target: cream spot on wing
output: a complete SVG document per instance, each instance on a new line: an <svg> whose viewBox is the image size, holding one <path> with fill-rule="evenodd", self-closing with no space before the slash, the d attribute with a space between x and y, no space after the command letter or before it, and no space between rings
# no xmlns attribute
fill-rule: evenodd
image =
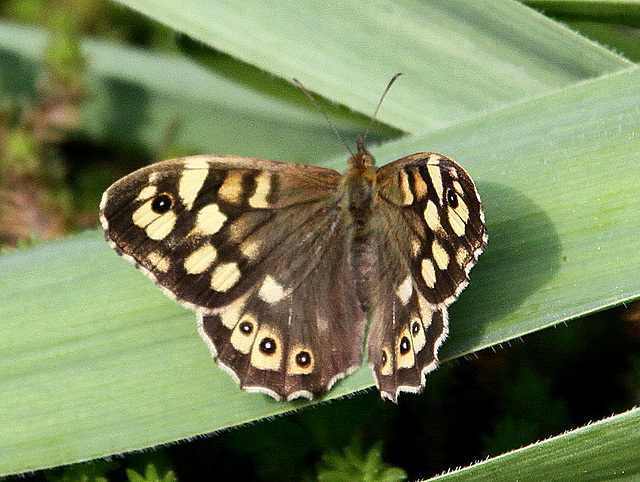
<svg viewBox="0 0 640 482"><path fill-rule="evenodd" d="M249 259L253 260L257 259L259 253L259 249L262 243L257 239L247 239L239 245L239 249L244 256Z"/></svg>
<svg viewBox="0 0 640 482"><path fill-rule="evenodd" d="M458 200L458 205L455 209L455 211L465 223L469 220L469 211L468 207L461 197Z"/></svg>
<svg viewBox="0 0 640 482"><path fill-rule="evenodd" d="M414 201L414 197L410 187L407 170L401 169L398 174L400 183L400 186L403 193L403 198L402 205L411 205Z"/></svg>
<svg viewBox="0 0 640 482"><path fill-rule="evenodd" d="M221 212L219 206L215 202L204 207L198 211L196 222L194 227L190 234L191 235L198 235L203 236L215 234L221 229L227 219L227 216Z"/></svg>
<svg viewBox="0 0 640 482"><path fill-rule="evenodd" d="M445 270L449 263L450 259L448 253L435 238L432 245L432 251L433 257L436 262L436 264L440 270Z"/></svg>
<svg viewBox="0 0 640 482"><path fill-rule="evenodd" d="M217 251L215 247L210 244L204 244L187 257L184 263L184 269L189 274L198 274L202 273L211 267L217 257Z"/></svg>
<svg viewBox="0 0 640 482"><path fill-rule="evenodd" d="M165 238L173 230L176 220L176 214L170 211L160 216L157 220L156 220L149 224L145 230L148 237L155 240L161 240Z"/></svg>
<svg viewBox="0 0 640 482"><path fill-rule="evenodd" d="M415 362L415 358L412 345L412 339L408 329L404 329L401 333L396 342L396 352L397 368L410 368L414 366Z"/></svg>
<svg viewBox="0 0 640 482"><path fill-rule="evenodd" d="M243 310L244 310L245 304L250 292L235 300L231 303L222 309L219 316L223 325L232 331L238 322Z"/></svg>
<svg viewBox="0 0 640 482"><path fill-rule="evenodd" d="M424 213L424 218L427 224L432 231L436 232L441 229L440 216L436 205L431 199L427 203Z"/></svg>
<svg viewBox="0 0 640 482"><path fill-rule="evenodd" d="M148 237L155 240L162 240L172 231L176 220L176 215L172 210L162 214L155 213L152 208L153 199L149 199L137 209L132 216L132 220L135 225L144 229Z"/></svg>
<svg viewBox="0 0 640 482"><path fill-rule="evenodd" d="M439 166L430 164L427 167L429 175L430 175L431 181L437 194L441 204L443 199L443 185L441 171Z"/></svg>
<svg viewBox="0 0 640 482"><path fill-rule="evenodd" d="M465 234L466 227L465 220L464 222L452 207L448 207L448 216L449 222L455 234L460 237Z"/></svg>
<svg viewBox="0 0 640 482"><path fill-rule="evenodd" d="M464 194L463 189L460 183L456 180L454 180L453 183L454 188L461 197ZM452 173L452 174L456 172L454 171L450 172Z"/></svg>
<svg viewBox="0 0 640 482"><path fill-rule="evenodd" d="M157 187L154 185L147 185L141 190L136 199L136 200L141 201L143 201L149 199L154 196L157 192Z"/></svg>
<svg viewBox="0 0 640 482"><path fill-rule="evenodd" d="M422 244L419 239L415 238L412 238L411 241L412 256L417 257L420 253L422 248Z"/></svg>
<svg viewBox="0 0 640 482"><path fill-rule="evenodd" d="M468 256L468 252L464 246L462 246L458 248L456 255L456 261L458 265L462 266L466 265Z"/></svg>
<svg viewBox="0 0 640 482"><path fill-rule="evenodd" d="M246 312L233 329L230 339L231 344L235 349L244 354L249 354L257 334L258 328L258 324L257 319L252 315Z"/></svg>
<svg viewBox="0 0 640 482"><path fill-rule="evenodd" d="M426 299L418 292L418 299L420 311L420 316L424 330L426 331L429 327L431 325L434 311L429 305Z"/></svg>
<svg viewBox="0 0 640 482"><path fill-rule="evenodd" d="M469 220L469 209L466 204L462 199L462 197L458 197L458 204L454 210L450 205L448 211L449 221L454 231L458 236L462 236L465 230L465 226ZM452 218L457 218L456 220L452 220Z"/></svg>
<svg viewBox="0 0 640 482"><path fill-rule="evenodd" d="M185 162L185 168L182 173L179 183L178 190L179 197L180 197L187 210L191 210L194 202L207 177L209 170L209 164L203 159L193 159Z"/></svg>
<svg viewBox="0 0 640 482"><path fill-rule="evenodd" d="M145 228L152 222L160 217L160 215L152 210L152 198L135 210L132 216L132 220L135 225L141 228Z"/></svg>
<svg viewBox="0 0 640 482"><path fill-rule="evenodd" d="M458 199L458 206L455 210L457 215L461 217L459 218L466 223L469 219L469 208L467 207L467 203L464 202L460 196Z"/></svg>
<svg viewBox="0 0 640 482"><path fill-rule="evenodd" d="M169 270L170 266L169 260L156 251L152 251L147 256L147 260L151 266L152 266L158 271L163 273Z"/></svg>
<svg viewBox="0 0 640 482"><path fill-rule="evenodd" d="M243 191L242 184L243 171L237 171L229 171L223 183L218 192L218 197L223 200L232 204L239 204L242 198Z"/></svg>
<svg viewBox="0 0 640 482"><path fill-rule="evenodd" d="M250 363L253 367L264 370L271 370L276 371L280 369L283 353L283 348L279 333L273 328L267 326L259 330L251 351Z"/></svg>
<svg viewBox="0 0 640 482"><path fill-rule="evenodd" d="M427 182L423 179L418 170L413 170L414 186L415 197L418 199L424 199L428 190Z"/></svg>
<svg viewBox="0 0 640 482"><path fill-rule="evenodd" d="M270 207L270 203L268 203L266 199L270 192L271 188L271 175L267 172L262 172L258 174L255 180L256 186L254 194L250 197L248 201L250 206L254 208L266 208Z"/></svg>
<svg viewBox="0 0 640 482"><path fill-rule="evenodd" d="M403 281L398 287L396 291L396 294L400 300L403 305L407 304L413 292L413 284L411 276L407 276Z"/></svg>
<svg viewBox="0 0 640 482"><path fill-rule="evenodd" d="M435 268L433 262L428 258L424 258L421 264L421 272L424 280L427 286L431 288L435 288L436 278L436 273Z"/></svg>
<svg viewBox="0 0 640 482"><path fill-rule="evenodd" d="M194 157L190 158L186 158L184 164L184 168L187 169L200 170L204 170L208 171L210 167L209 161L205 158L199 157Z"/></svg>
<svg viewBox="0 0 640 482"><path fill-rule="evenodd" d="M288 294L282 285L280 285L271 275L267 275L264 280L259 290L258 295L262 300L270 304L276 303L282 300Z"/></svg>
<svg viewBox="0 0 640 482"><path fill-rule="evenodd" d="M232 288L240 278L241 274L237 263L234 262L230 263L224 263L217 266L212 273L211 278L211 288L219 292L225 292Z"/></svg>
<svg viewBox="0 0 640 482"><path fill-rule="evenodd" d="M426 342L426 336L424 327L421 320L418 316L413 316L411 320L410 327L411 335L413 342L413 347L416 353L420 351L425 346Z"/></svg>
<svg viewBox="0 0 640 482"><path fill-rule="evenodd" d="M296 345L291 352L289 357L287 370L288 374L299 375L312 373L315 365L313 353L310 348L300 345Z"/></svg>
<svg viewBox="0 0 640 482"><path fill-rule="evenodd" d="M380 368L380 373L386 376L391 375L393 370L392 366L392 362L389 349L386 347L382 347L382 360Z"/></svg>

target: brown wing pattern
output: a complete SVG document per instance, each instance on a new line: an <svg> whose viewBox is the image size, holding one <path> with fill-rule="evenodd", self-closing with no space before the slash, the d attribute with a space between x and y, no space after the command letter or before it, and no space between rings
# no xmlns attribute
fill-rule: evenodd
<svg viewBox="0 0 640 482"><path fill-rule="evenodd" d="M239 300L236 305L217 314L200 316L200 330L204 338L211 341L210 345L220 364L234 374L237 381L245 390L267 393L277 399L312 398L329 390L334 383L358 367L361 363L363 339L366 319L356 300L354 273L344 232L336 232L326 240L326 249L312 270L307 273L292 292L281 299L266 301L254 292L249 295L247 301Z"/></svg>
<svg viewBox="0 0 640 482"><path fill-rule="evenodd" d="M245 390L266 393L277 399L311 398L324 392L360 364L366 320L364 310L369 310L372 318L367 343L370 362L382 396L395 401L400 392L422 390L426 374L438 365L437 353L448 332L447 309L468 283L468 273L487 243L483 211L474 184L466 172L451 159L434 153L417 153L379 168L371 180L373 160L361 143L347 178L330 169L228 156L198 156L161 162L132 173L111 186L103 196L100 216L109 243L174 299L197 312L200 332L217 361Z"/></svg>
<svg viewBox="0 0 640 482"><path fill-rule="evenodd" d="M161 162L132 173L114 184L105 192L101 208L101 219L109 242L116 250L159 284L165 292L184 305L197 310L214 310L227 305L266 276L265 266L282 265L282 245L286 239L298 239L301 231L317 233L320 229L310 228L328 224L335 213L326 207L340 176L336 171L308 166L286 164L254 159L219 156L198 156ZM308 254L314 250L309 246L304 256L294 259L289 269L298 274L313 265ZM321 246L323 241L320 237L311 235L307 241Z"/></svg>
<svg viewBox="0 0 640 482"><path fill-rule="evenodd" d="M365 319L355 300L354 269L350 264L349 243L341 223L334 191L341 176L333 170L253 159L218 156L200 156L163 162L140 170L115 183L103 196L101 219L109 241L115 249L157 283L166 294L198 312L201 333L216 358L246 389L264 392L278 398L310 397L325 390L360 363ZM343 344L346 338L354 343Z"/></svg>
<svg viewBox="0 0 640 482"><path fill-rule="evenodd" d="M373 250L377 255L371 289L374 311L368 342L369 359L379 388L384 397L395 400L399 392L406 391L414 392L423 389L426 374L437 366L437 350L448 334L447 309L468 283L468 274L488 241L480 201L474 185L467 173L451 159L434 153L418 153L386 165L377 171L377 195L371 224L376 228L372 234Z"/></svg>

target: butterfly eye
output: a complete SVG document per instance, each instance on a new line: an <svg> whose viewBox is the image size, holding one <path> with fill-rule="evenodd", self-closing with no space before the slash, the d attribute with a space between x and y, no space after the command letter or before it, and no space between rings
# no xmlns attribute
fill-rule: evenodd
<svg viewBox="0 0 640 482"><path fill-rule="evenodd" d="M269 355L273 354L276 350L276 343L274 339L267 337L262 339L260 343L259 348L261 352L267 355Z"/></svg>
<svg viewBox="0 0 640 482"><path fill-rule="evenodd" d="M170 195L166 193L162 193L155 197L151 204L151 209L157 214L163 214L169 211L172 207L173 201Z"/></svg>
<svg viewBox="0 0 640 482"><path fill-rule="evenodd" d="M418 334L420 331L420 323L416 321L414 321L412 325L412 333L414 336Z"/></svg>
<svg viewBox="0 0 640 482"><path fill-rule="evenodd" d="M240 329L242 332L242 333L247 335L252 333L253 329L253 325L249 322L245 321L240 324Z"/></svg>
<svg viewBox="0 0 640 482"><path fill-rule="evenodd" d="M404 335L400 341L400 354L404 355L404 354L408 353L410 349L410 346L409 339L405 336Z"/></svg>
<svg viewBox="0 0 640 482"><path fill-rule="evenodd" d="M450 206L455 210L458 206L458 196L454 189L449 189L447 192L447 200Z"/></svg>
<svg viewBox="0 0 640 482"><path fill-rule="evenodd" d="M297 354L295 358L296 362L299 366L303 368L308 366L311 362L311 355L306 351L302 351Z"/></svg>

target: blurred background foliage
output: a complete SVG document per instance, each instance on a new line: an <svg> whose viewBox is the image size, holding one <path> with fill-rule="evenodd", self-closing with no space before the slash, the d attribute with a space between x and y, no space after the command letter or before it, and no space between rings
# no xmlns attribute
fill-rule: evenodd
<svg viewBox="0 0 640 482"><path fill-rule="evenodd" d="M337 403L323 404L276 419L149 451L21 476L29 480L223 480L227 479L278 480L320 479L325 480L401 480L429 476L525 445L640 404L640 307L636 304L591 315L577 323L537 332L507 346L483 351L468 359L445 364L428 378L428 389L420 397L401 396L398 406L383 402L374 390ZM13 92L10 97L0 98L0 243L5 251L98 225L97 208L102 191L116 178L151 161L192 152L174 142L174 126L169 124L157 145L94 141L83 129L82 105L91 94L79 41L80 37L96 37L155 51L183 53L199 47L169 29L121 6L102 0L4 0L0 2L0 19L41 27L48 32L43 73L29 89ZM611 47L633 61L640 60L638 17L589 15L557 8L559 2L530 2L594 40ZM269 85L276 96L286 83L219 53L209 67L251 85ZM337 106L327 106L333 116L347 119L355 125L366 126L364 119ZM380 126L377 138L391 138L398 133ZM25 75L19 71L0 73L0 78ZM336 141L335 153L343 147Z"/></svg>

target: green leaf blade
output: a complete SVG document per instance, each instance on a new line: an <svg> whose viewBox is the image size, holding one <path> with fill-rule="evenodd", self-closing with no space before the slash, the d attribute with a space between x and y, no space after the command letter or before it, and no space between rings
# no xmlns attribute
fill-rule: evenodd
<svg viewBox="0 0 640 482"><path fill-rule="evenodd" d="M318 162L332 153L343 152L343 148L325 121L312 106L293 102L283 94L292 92L301 96L295 87L291 86L279 95L268 95L205 69L182 57L148 52L100 41L85 40L82 44L87 60L91 82L90 96L83 106L82 134L95 143L116 147L132 156L144 151L158 152L169 131L176 130L172 144L194 153L225 153L294 162ZM35 86L42 69L38 64L41 60L46 38L44 31L0 21L0 101L16 102L35 97ZM367 123L358 117L341 115L335 122L347 139L353 140L366 129Z"/></svg>
<svg viewBox="0 0 640 482"><path fill-rule="evenodd" d="M618 480L636 480L640 474L640 433L637 429L640 418L640 409L635 409L600 421L541 442L492 458L469 467L429 479L431 481L441 481L452 482L457 480L472 481L517 480L522 482L544 480L549 482L570 480L593 481Z"/></svg>
<svg viewBox="0 0 640 482"><path fill-rule="evenodd" d="M511 15L512 23L552 41L543 45L523 34L514 49L506 46L501 22L492 27L491 54L444 68L442 55L454 55L454 46L426 45L407 56L413 67L386 101L383 119L408 131L424 131L437 125L456 124L374 150L382 162L416 151L433 150L452 156L471 172L484 199L490 234L490 246L472 273L471 285L453 307L451 337L442 352L449 359L638 296L638 178L627 174L638 164L640 76L637 69L605 77L483 115L478 115L503 103L546 92L590 76L613 71L630 64L536 15L531 24ZM6 417L0 436L0 474L14 473L152 446L287 412L306 404L283 404L239 390L228 375L217 369L196 332L194 316L165 298L149 281L110 251L99 233L90 233L0 258L0 338L4 340L0 361L0 412ZM224 125L230 119L246 118L239 132L248 133L256 119L242 107L248 96L258 105L255 152L237 151L233 153L290 160L320 159L322 150L307 156L304 149L330 135L328 129L314 131L314 122L308 112L262 99L230 83L209 83L207 72L194 70L182 60L99 48L97 72L130 82L124 90L99 89L104 97L88 109L89 128L100 139L105 118L116 124L124 112L124 99L132 104L141 128L135 131L145 146L153 146L179 105L198 114L188 118L195 148L219 153L220 137L211 134L203 121L208 115ZM388 78L397 71L396 57L384 57L386 37L373 35L380 11L368 11L357 31L373 33L359 37L364 50L325 49L324 62L308 63L291 56L254 62L285 77L309 70L309 87L358 110L370 112ZM336 387L329 397L341 396L372 385L370 371L365 367ZM303 125L307 134L292 154L290 144L267 141L286 124L285 137ZM465 15L454 38L463 38L466 25L475 33L492 24L486 15ZM571 62L551 48L553 43L572 44ZM312 43L300 42L302 52L332 38L324 29ZM515 67L530 48L536 51L526 73ZM30 50L27 32L13 51L21 55ZM144 95L121 96L132 86L141 86ZM425 7L404 2L400 10L415 12ZM439 13L440 38L446 39L444 13ZM494 84L495 77L510 73L510 84ZM337 62L334 72L324 67L348 53L348 61ZM411 23L403 38L423 31ZM194 84L174 78L187 71ZM488 39L474 35L474 48ZM285 47L295 45L293 28ZM502 98L512 84L515 97ZM501 1L497 14L512 3ZM8 30L0 29L3 47ZM513 4L511 14L524 8Z"/></svg>
<svg viewBox="0 0 640 482"><path fill-rule="evenodd" d="M0 441L0 466L5 474L146 447L229 427L291 410L306 404L279 404L263 396L247 394L238 389L229 376L215 366L197 334L193 315L167 299L144 277L110 251L100 234L88 234L1 257L0 280L2 291L0 336L9 342L0 362L0 408L7 417ZM375 150L380 160L429 146L453 156L471 172L484 199L490 236L489 248L472 273L471 284L452 309L451 339L444 345L443 358L455 357L640 295L638 218L640 179L626 174L640 161L640 151L634 141L640 129L640 114L632 101L640 97L640 70L634 69L570 88L424 137L407 138ZM329 396L336 397L370 386L373 380L366 366L338 385Z"/></svg>
<svg viewBox="0 0 640 482"><path fill-rule="evenodd" d="M363 113L371 114L384 86L395 72L405 72L405 77L396 84L379 116L380 120L405 131L415 133L446 125L507 103L542 94L579 81L631 66L629 62L520 4L507 0L471 2L456 0L443 3L408 0L368 2L353 0L338 2L298 2L288 1L212 2L189 0L178 3L167 0L118 0L123 4L215 48L285 79L298 78L311 90Z"/></svg>

